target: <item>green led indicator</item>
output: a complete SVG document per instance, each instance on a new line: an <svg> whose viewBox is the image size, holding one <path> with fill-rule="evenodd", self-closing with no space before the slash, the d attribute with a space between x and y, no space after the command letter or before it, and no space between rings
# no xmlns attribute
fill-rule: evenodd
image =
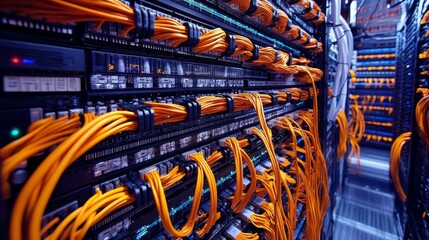
<svg viewBox="0 0 429 240"><path fill-rule="evenodd" d="M14 128L10 131L10 135L15 138L16 136L17 138L20 134L20 130L18 128Z"/></svg>

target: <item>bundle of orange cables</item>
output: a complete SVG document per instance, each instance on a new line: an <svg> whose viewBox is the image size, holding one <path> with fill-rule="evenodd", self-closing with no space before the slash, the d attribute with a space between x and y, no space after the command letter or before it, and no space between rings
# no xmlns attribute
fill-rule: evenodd
<svg viewBox="0 0 429 240"><path fill-rule="evenodd" d="M303 44L308 42L306 41L309 41L311 37L310 36L306 31L302 30L301 31L301 37L298 39L294 40L294 42L296 42L298 44Z"/></svg>
<svg viewBox="0 0 429 240"><path fill-rule="evenodd" d="M304 57L299 57L301 58L293 58L292 61L292 65L297 65L308 66L311 62L312 61Z"/></svg>
<svg viewBox="0 0 429 240"><path fill-rule="evenodd" d="M243 0L232 0L227 2L228 5L232 5L235 10L235 8L241 13L245 13L250 7L251 1Z"/></svg>
<svg viewBox="0 0 429 240"><path fill-rule="evenodd" d="M207 115L224 112L228 111L227 106L227 100L225 97L211 96L202 96L204 97L197 98L197 102L201 105L201 114L203 115Z"/></svg>
<svg viewBox="0 0 429 240"><path fill-rule="evenodd" d="M126 36L131 30L136 29L135 15L140 11L146 11L139 8L134 10L118 0L106 0L108 1L97 0L89 2L78 2L82 0L48 0L38 1L36 5L29 6L26 2L21 0L18 2L1 2L2 9L4 9L35 18L42 18L50 22L64 22L69 23L91 21L99 22L96 28L100 28L105 21L110 21L124 24L125 28L121 33ZM240 56L242 60L248 60L253 56L252 52L255 47L250 40L242 36L234 35L235 41L235 46L228 47L227 35L224 30L217 28L211 30L201 29L191 24L186 25L172 18L158 15L154 16L153 29L153 33L143 36L150 38L154 41L166 41L166 43L174 47L178 47L185 43L192 47L192 51L196 53L212 53L218 55L224 54L226 50L234 56ZM290 68L287 63L290 55L280 51L276 51L271 47L264 47L259 51L260 57L251 64L267 67L279 73L292 74L296 73L296 70ZM281 11L276 11L280 13L277 21L273 22L273 14L274 8L268 0L258 1L258 7L254 13L260 20L268 25L274 23L274 29L282 32L289 22L287 15ZM319 53L322 49L321 44L297 26L292 25L289 30L283 32L289 39L294 40L298 43L305 43L305 48L315 53ZM228 4L243 6L246 10L250 5L250 1L230 1ZM62 9L72 9L64 14ZM317 74L313 77L317 80ZM284 24L284 27L277 24ZM191 32L194 34L190 37Z"/></svg>
<svg viewBox="0 0 429 240"><path fill-rule="evenodd" d="M323 52L323 44L320 42L316 42L316 44L314 48L309 48L309 51L314 54L318 54L322 52Z"/></svg>
<svg viewBox="0 0 429 240"><path fill-rule="evenodd" d="M284 33L285 37L292 41L297 40L300 36L302 29L299 27L295 25L292 25L288 31L287 29Z"/></svg>
<svg viewBox="0 0 429 240"><path fill-rule="evenodd" d="M81 207L75 210L61 221L61 223L56 226L53 232L48 235L45 239L49 240L60 239L84 239L87 232L93 225L107 216L115 210L119 209L124 206L130 204L135 201L134 196L130 195L128 191L125 187L120 187L104 193L97 189L95 194ZM42 234L50 228L49 224L42 229Z"/></svg>
<svg viewBox="0 0 429 240"><path fill-rule="evenodd" d="M302 11L306 11L303 15L305 19L314 21L313 22L313 23L318 24L323 23L325 20L325 16L323 12L321 12L321 10L318 4L315 2L311 0L302 0L297 4L304 10Z"/></svg>
<svg viewBox="0 0 429 240"><path fill-rule="evenodd" d="M90 22L90 21L103 23L109 21L123 24L126 26L123 30L121 34L126 35L135 28L135 18L133 9L119 0L95 0L91 1L75 0L47 0L31 2L23 0L18 0L16 1L1 1L0 6L3 11L10 11L22 16L29 16L35 19L43 19L49 22L69 23L82 22ZM101 29L101 24L97 25Z"/></svg>
<svg viewBox="0 0 429 240"><path fill-rule="evenodd" d="M87 200L85 204L71 213L61 221L49 235L46 239L58 239L60 235L62 239L83 239L89 228L105 217L124 206L135 202L135 197L129 193L131 191L125 187L120 187L103 193L98 189L93 197ZM171 186L184 178L186 173L181 171L177 165L166 175L159 177L159 173L150 171L143 176L150 180L157 181L161 183L158 188L151 188L155 195L160 197L155 200L159 200L158 204L164 204L163 200L165 197L163 189ZM212 165L223 157L220 152L214 151L207 160L207 162L203 159L200 152L190 156L190 159L196 161L198 165L202 167L209 183L210 193L210 202L216 202L217 192L213 174L208 166ZM211 204L211 206L206 223L201 230L196 233L201 236L210 231L215 222L220 216L216 211L216 204ZM193 223L204 216L199 216L188 223L191 224L179 231L177 231L169 227L170 226L167 219L163 223L166 229L172 234L180 234L174 236L179 237L182 233L186 235L187 231L193 230ZM42 234L55 225L61 219L57 218L50 222L41 230ZM199 186L197 186L195 198L197 197L193 206L197 211L199 205L197 206L200 196ZM168 216L168 212L163 212L167 208L159 208L159 214L164 217ZM197 176L197 183L200 182ZM150 185L154 187L159 185Z"/></svg>
<svg viewBox="0 0 429 240"><path fill-rule="evenodd" d="M197 234L202 235L212 228L217 218L217 190L216 181L210 167L204 158L202 152L199 152L190 156L190 160L196 162L198 166L197 179L193 201L190 216L184 226L179 230L174 227L169 216L169 210L160 176L156 170L145 174L145 178L149 183L151 187L155 202L163 224L166 231L176 237L186 237L192 232L197 219L197 215L200 204L204 182L204 176L206 177L210 191L210 211L208 219L205 226Z"/></svg>
<svg viewBox="0 0 429 240"><path fill-rule="evenodd" d="M155 118L154 120L156 125L160 124L178 122L183 121L187 118L188 114L187 115L186 107L183 106L178 104L172 104L153 102L145 102L145 104L149 105L153 110L155 114Z"/></svg>
<svg viewBox="0 0 429 240"><path fill-rule="evenodd" d="M258 59L251 62L252 65L260 66L264 66L276 72L287 74L294 74L298 72L287 65L288 60L289 62L290 55L284 52L273 49L275 48L269 47L264 47L266 48L261 48L259 52L260 55Z"/></svg>
<svg viewBox="0 0 429 240"><path fill-rule="evenodd" d="M397 137L393 143L391 148L390 155L390 171L393 182L396 190L401 199L405 202L407 197L401 185L399 174L400 162L402 151L403 146L409 141L411 140L411 132L406 132Z"/></svg>
<svg viewBox="0 0 429 240"><path fill-rule="evenodd" d="M252 14L252 17L254 17L258 19L261 24L265 26L270 26L268 25L272 24L273 16L273 12L274 8L272 4L267 0L258 0L258 4L255 13Z"/></svg>
<svg viewBox="0 0 429 240"><path fill-rule="evenodd" d="M290 54L280 51L277 51L277 58L275 58L274 62L270 63L267 64L266 67L276 72L286 74L296 74L297 72L296 70L289 67L287 63L289 62Z"/></svg>
<svg viewBox="0 0 429 240"><path fill-rule="evenodd" d="M193 49L194 52L199 53L203 53L214 52L218 54L221 54L225 52L228 46L227 42L226 41L226 33L220 28L215 28L217 29L209 30L203 30L203 34L200 38L199 42Z"/></svg>
<svg viewBox="0 0 429 240"><path fill-rule="evenodd" d="M311 83L312 80L316 81L320 81L322 79L323 75L323 71L319 69L307 66L291 65L291 68L295 69L295 70L299 73L295 74L295 78L301 82L310 83Z"/></svg>
<svg viewBox="0 0 429 240"><path fill-rule="evenodd" d="M275 22L273 28L272 26L272 30L278 33L279 34L283 34L286 30L287 26L290 24L290 20L288 16L285 12L281 10L277 10L278 16L278 20Z"/></svg>
<svg viewBox="0 0 429 240"><path fill-rule="evenodd" d="M188 40L188 31L185 26L178 21L174 19L166 17L161 16L157 16L154 23L154 33L150 40L165 40L170 45L177 47Z"/></svg>
<svg viewBox="0 0 429 240"><path fill-rule="evenodd" d="M231 56L231 57L240 56L241 60L244 61L245 61L251 58L253 55L252 50L253 52L254 46L250 39L247 38L239 35L234 35L235 39L236 48L234 53Z"/></svg>
<svg viewBox="0 0 429 240"><path fill-rule="evenodd" d="M351 173L352 174L358 174L360 170L360 148L359 143L361 140L363 136L363 134L365 130L365 125L364 116L357 105L356 104L351 106L352 117L351 118L349 124L349 138L351 146L352 147L348 157L348 162L349 168L351 165L351 160L353 156L355 156L356 162L356 171Z"/></svg>
<svg viewBox="0 0 429 240"><path fill-rule="evenodd" d="M236 213L240 213L245 207L248 203L252 196L255 190L256 186L256 171L254 166L250 158L247 154L239 145L239 141L234 137L226 140L225 145L232 151L236 169L236 188L232 200L231 209ZM251 182L249 187L246 193L244 193L243 184L243 161L247 166L250 174L250 178Z"/></svg>
<svg viewBox="0 0 429 240"><path fill-rule="evenodd" d="M341 108L336 118L339 128L339 140L337 154L337 160L341 160L344 155L346 154L347 150L347 146L348 132L347 130L348 126L347 117L345 113Z"/></svg>
<svg viewBox="0 0 429 240"><path fill-rule="evenodd" d="M138 126L136 121L137 117L134 113L125 111L116 111L105 114L85 123L85 125L59 144L38 167L25 184L17 198L12 212L13 212L10 223L10 239L15 239L20 240L24 238L41 239L41 228L43 215L51 195L57 183L64 172L72 163L87 151L101 141L114 134L125 131L136 130Z"/></svg>
<svg viewBox="0 0 429 240"><path fill-rule="evenodd" d="M421 138L422 139L424 144L429 148L429 89L418 88L417 92L422 94L423 96L419 101L416 106L415 114L417 125Z"/></svg>
<svg viewBox="0 0 429 240"><path fill-rule="evenodd" d="M322 50L322 47L320 42L319 42L314 38L310 38L310 39L306 44L305 42L304 48L307 49L312 49L312 51L316 51L318 52Z"/></svg>
<svg viewBox="0 0 429 240"><path fill-rule="evenodd" d="M271 130L268 127L263 111L263 107L262 102L258 95L245 93L243 94L248 101L251 102L257 114L262 130L255 128L252 129L252 133L258 136L262 140L270 158L274 174L274 179L276 179L274 188L274 196L272 196L271 200L275 207L275 220L276 226L275 231L275 235L277 239L286 239L286 235L284 228L284 217L283 205L281 195L281 175L280 171L279 164L275 155L274 148L272 141L271 142L272 136Z"/></svg>
<svg viewBox="0 0 429 240"><path fill-rule="evenodd" d="M2 195L4 199L10 196L10 188L9 179L14 170L20 165L23 164L31 157L62 142L75 132L82 126L78 115L73 115L70 120L67 115L55 120L51 117L39 120L35 122L29 127L25 136L11 143L0 149L0 157L3 161L1 163L1 171Z"/></svg>
<svg viewBox="0 0 429 240"><path fill-rule="evenodd" d="M292 136L292 144L285 144L292 147L292 151L288 151L287 155L291 156L295 161L293 170L298 176L296 189L298 190L297 200L307 205L307 210L306 214L308 227L306 231L307 238L313 239L317 239L317 233L321 228L324 214L329 204L329 198L323 189L327 189L327 183L324 179L324 174L319 174L325 171L320 160L321 150L312 151L313 148L318 149L312 133L301 128L299 124L292 119L288 118L283 118L278 123L277 121L276 126L290 131ZM314 129L314 126L311 117L305 112L300 112L299 117L310 129ZM298 147L296 142L297 138L296 136L300 136L304 141L304 148ZM305 154L305 162L298 157L297 152ZM311 185L315 185L317 187L311 187Z"/></svg>

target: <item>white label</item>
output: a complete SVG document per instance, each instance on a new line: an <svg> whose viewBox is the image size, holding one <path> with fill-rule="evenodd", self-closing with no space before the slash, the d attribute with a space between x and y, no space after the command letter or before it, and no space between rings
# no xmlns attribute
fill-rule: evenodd
<svg viewBox="0 0 429 240"><path fill-rule="evenodd" d="M81 83L79 77L62 77L30 76L4 76L3 80L4 92L68 92L76 92L81 91Z"/></svg>
<svg viewBox="0 0 429 240"><path fill-rule="evenodd" d="M51 77L40 77L41 87L41 91L44 92L51 92L55 91L55 78Z"/></svg>
<svg viewBox="0 0 429 240"><path fill-rule="evenodd" d="M59 92L63 92L67 91L67 85L66 80L65 78L57 77L56 80L56 91Z"/></svg>
<svg viewBox="0 0 429 240"><path fill-rule="evenodd" d="M68 86L68 91L71 92L76 92L81 90L81 87L80 78L76 77L69 77L71 78L67 78Z"/></svg>
<svg viewBox="0 0 429 240"><path fill-rule="evenodd" d="M38 77L22 77L21 80L21 91L24 92L40 92L40 78Z"/></svg>
<svg viewBox="0 0 429 240"><path fill-rule="evenodd" d="M3 79L3 84L4 92L20 92L21 81L21 77L13 76L5 76Z"/></svg>

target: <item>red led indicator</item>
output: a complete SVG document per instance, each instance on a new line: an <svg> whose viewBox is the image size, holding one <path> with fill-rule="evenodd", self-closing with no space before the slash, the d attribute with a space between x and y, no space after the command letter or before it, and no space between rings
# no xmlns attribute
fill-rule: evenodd
<svg viewBox="0 0 429 240"><path fill-rule="evenodd" d="M18 64L20 61L21 60L17 57L13 57L12 56L11 61L13 64Z"/></svg>

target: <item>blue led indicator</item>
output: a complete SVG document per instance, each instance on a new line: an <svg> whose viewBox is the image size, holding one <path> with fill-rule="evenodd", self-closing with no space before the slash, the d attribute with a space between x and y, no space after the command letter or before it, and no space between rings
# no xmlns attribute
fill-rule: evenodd
<svg viewBox="0 0 429 240"><path fill-rule="evenodd" d="M34 59L30 59L24 58L23 60L22 58L22 63L28 65L33 65L35 63Z"/></svg>

